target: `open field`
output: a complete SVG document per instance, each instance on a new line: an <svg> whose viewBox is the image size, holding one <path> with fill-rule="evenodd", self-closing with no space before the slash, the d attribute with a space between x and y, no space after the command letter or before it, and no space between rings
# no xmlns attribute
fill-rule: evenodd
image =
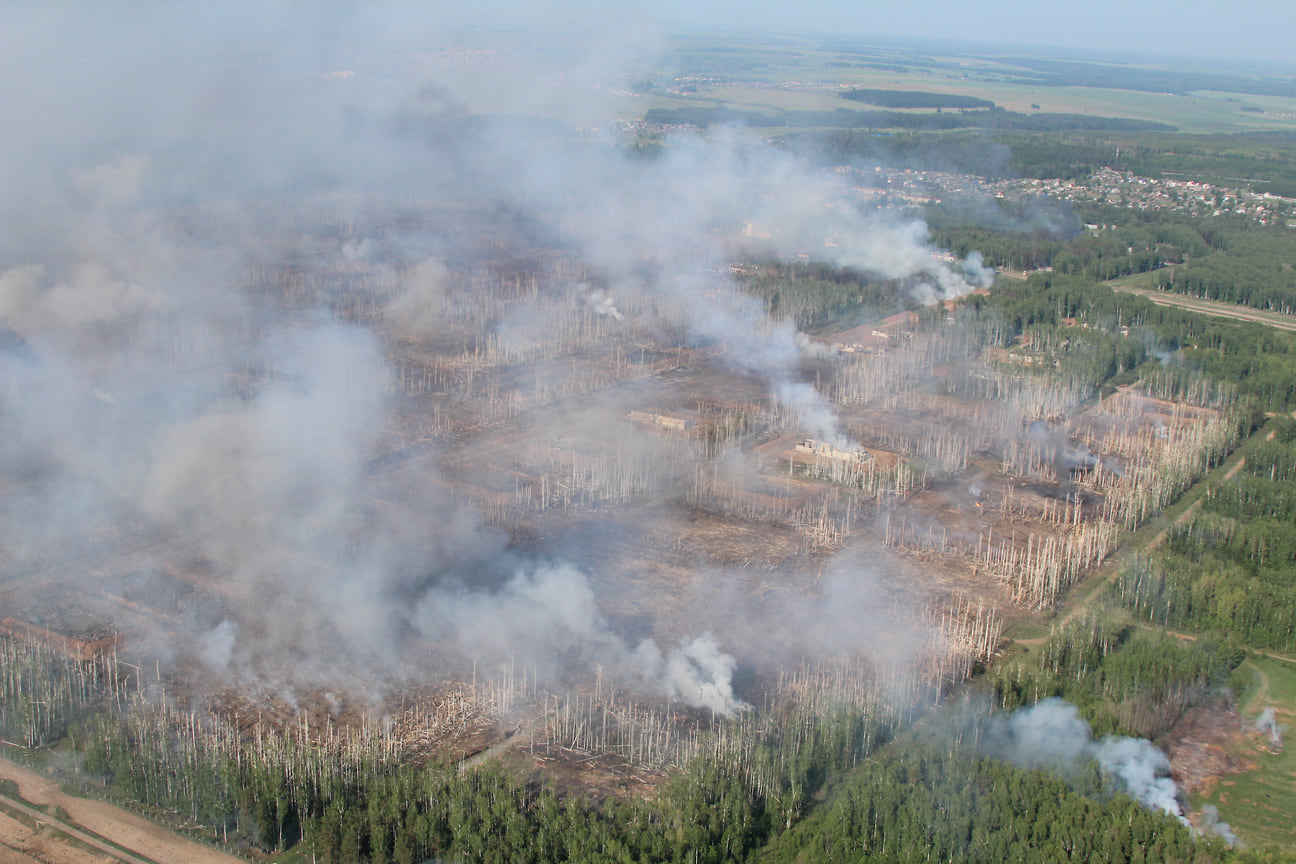
<svg viewBox="0 0 1296 864"><path fill-rule="evenodd" d="M710 66L691 62L692 54L682 48L675 57L679 66L668 74L679 74L687 89L668 93L667 81L622 107L622 119L633 119L649 108L670 108L700 104L771 113L794 110L866 110L870 107L842 99L840 93L849 88L936 92L984 99L1013 112L1071 114L1146 120L1168 124L1183 132L1212 134L1296 129L1296 97L1260 96L1214 91L1176 93L1037 83L1029 79L1037 74L1021 61L1033 59L1024 54L1001 57L947 54L916 55L877 49L843 52L810 43L791 40L774 50L761 50L760 46L710 57ZM1156 71L1130 67L1134 72Z"/></svg>
<svg viewBox="0 0 1296 864"><path fill-rule="evenodd" d="M841 92L850 87L940 92L989 100L1007 110L1026 114L1039 113L1077 114L1153 121L1173 125L1178 131L1203 134L1253 132L1296 129L1296 99L1280 99L1271 113L1259 114L1241 110L1238 103L1216 98L1068 87L1047 88L1005 83L969 82L916 75L875 74L843 74L833 79L831 85L801 89L733 83L702 88L688 97L644 97L644 109L655 107L667 108L698 104L758 111L771 115L783 111L867 110L871 107L841 99ZM929 109L909 109L926 114Z"/></svg>
<svg viewBox="0 0 1296 864"><path fill-rule="evenodd" d="M1296 664L1254 655L1239 668L1253 678L1253 688L1247 704L1241 706L1239 727L1233 731L1229 751L1239 771L1222 777L1204 787L1193 800L1217 806L1222 819L1230 824L1241 839L1251 847L1271 843L1288 849L1296 840L1296 830L1290 815L1296 811L1296 750L1285 739L1296 726ZM1256 723L1270 709L1277 725L1274 734Z"/></svg>

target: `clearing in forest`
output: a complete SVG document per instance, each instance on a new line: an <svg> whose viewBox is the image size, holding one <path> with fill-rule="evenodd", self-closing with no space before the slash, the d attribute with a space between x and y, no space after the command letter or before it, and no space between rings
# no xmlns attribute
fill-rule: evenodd
<svg viewBox="0 0 1296 864"><path fill-rule="evenodd" d="M1241 708L1241 733L1234 738L1231 755L1248 766L1240 773L1224 776L1206 786L1193 800L1194 810L1210 803L1219 809L1221 819L1228 823L1243 842L1252 847L1270 843L1285 847L1296 841L1296 827L1292 823L1291 814L1296 812L1296 750L1285 739L1296 726L1296 663L1271 657L1251 657L1239 669L1253 676L1255 690Z"/></svg>

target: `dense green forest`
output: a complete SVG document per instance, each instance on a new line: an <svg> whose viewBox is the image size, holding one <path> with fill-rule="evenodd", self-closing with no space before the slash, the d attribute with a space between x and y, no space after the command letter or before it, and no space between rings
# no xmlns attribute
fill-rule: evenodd
<svg viewBox="0 0 1296 864"><path fill-rule="evenodd" d="M759 128L796 127L815 127L845 129L951 130L967 128L1045 131L1070 130L1173 131L1173 127L1153 121L1074 114L1037 113L1024 114L999 108L943 113L914 113L837 109L833 111L790 110L772 114L723 107L685 106L677 108L653 108L646 111L643 118L646 123L664 125L685 125L703 127L721 124L741 125Z"/></svg>
<svg viewBox="0 0 1296 864"><path fill-rule="evenodd" d="M927 213L934 242L962 256L976 250L993 266L1024 270L1047 268L1066 275L1081 275L1097 281L1156 270L1158 286L1179 293L1290 314L1296 313L1296 232L1284 225L1263 225L1238 216L1194 216L1170 211L1133 209L1099 204L1075 204L1068 212L1056 214L1049 229L1029 227L1033 216L1028 204L1018 202L993 206L998 212L986 215L985 208L956 203L931 207ZM1082 224L1099 226L1085 231Z"/></svg>
<svg viewBox="0 0 1296 864"><path fill-rule="evenodd" d="M758 742L743 758L711 754L689 763L650 796L592 800L559 791L545 778L490 764L466 770L454 765L410 763L370 738L315 744L292 730L258 729L253 736L217 727L122 687L97 705L86 696L109 696L112 686L67 668L67 659L41 647L4 640L7 681L51 681L46 705L58 714L32 742L42 747L69 742L81 756L85 773L106 783L111 791L190 825L204 825L208 838L235 839L267 851L297 847L317 861L419 862L430 858L468 862L718 862L818 860L997 860L1046 861L1254 860L1191 833L1177 818L1134 804L1091 761L1077 766L1064 778L988 757L981 744L998 715L975 702L954 702L901 728L890 741L873 735L859 713L802 714ZM994 685L1006 705L1061 693L1077 700L1100 730L1139 731L1149 716L1159 721L1226 677L1239 654L1211 643L1179 647L1087 620L1064 630L1015 673L997 671ZM1125 722L1106 708L1117 699L1148 704ZM5 736L21 735L32 717L5 717ZM1037 693L1021 691L1028 679Z"/></svg>
<svg viewBox="0 0 1296 864"><path fill-rule="evenodd" d="M1234 186L1243 177L1255 192L1296 197L1296 133L1276 132L1199 135L1123 129L1114 132L1098 127L1084 131L1063 131L1017 127L974 131L931 131L913 130L882 134L872 130L845 128L786 133L778 139L782 146L831 164L871 161L907 168L953 171L995 179L1027 178L1085 180L1098 168L1107 167L1155 179L1173 177Z"/></svg>
<svg viewBox="0 0 1296 864"><path fill-rule="evenodd" d="M958 109L991 108L995 106L992 101L962 95L919 91L855 88L841 95L847 99L886 108L927 108Z"/></svg>
<svg viewBox="0 0 1296 864"><path fill-rule="evenodd" d="M1189 522L1174 526L1164 547L1129 562L1122 572L1118 586L1120 601L1141 619L1176 629L1227 633L1248 646L1286 651L1296 648L1296 420L1279 416L1266 427L1267 433L1243 448L1244 467L1231 479L1210 484L1199 510Z"/></svg>
<svg viewBox="0 0 1296 864"><path fill-rule="evenodd" d="M1069 277L1056 274L1033 274L1029 280L1000 280L989 298L972 298L975 306L1003 315L1016 330L1036 324L1051 328L1068 327L1067 319L1098 329L1112 352L1146 350L1155 368L1171 376L1201 375L1236 388L1241 395L1255 398L1255 410L1288 412L1296 407L1296 336L1257 324L1215 320L1174 308L1156 305L1144 298L1120 292L1082 277ZM1125 378L1133 381L1143 369Z"/></svg>
<svg viewBox="0 0 1296 864"><path fill-rule="evenodd" d="M1194 839L1187 828L1172 817L1147 810L1123 795L1109 796L1094 768L1071 784L1045 772L1027 770L949 747L948 741L930 740L891 750L852 774L833 798L802 825L778 839L758 860L766 862L951 861L984 862L1114 862L1207 861L1228 858L1220 842Z"/></svg>
<svg viewBox="0 0 1296 864"><path fill-rule="evenodd" d="M1096 733L1154 738L1168 731L1185 710L1228 685L1231 674L1246 654L1234 645L1208 639L1185 643L1168 635L1134 628L1094 610L1065 624L1040 647L996 664L988 679L999 705L1008 711L1052 697L1060 697L1077 706Z"/></svg>
<svg viewBox="0 0 1296 864"><path fill-rule="evenodd" d="M918 307L901 285L847 269L816 262L790 262L768 260L744 266L736 277L743 290L761 299L771 316L791 319L799 329L808 330L846 321L884 317L902 309Z"/></svg>

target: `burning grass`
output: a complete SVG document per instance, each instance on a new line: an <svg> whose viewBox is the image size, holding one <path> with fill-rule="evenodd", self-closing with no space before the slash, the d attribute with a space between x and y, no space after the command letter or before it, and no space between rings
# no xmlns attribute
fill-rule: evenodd
<svg viewBox="0 0 1296 864"><path fill-rule="evenodd" d="M1228 824L1249 847L1272 843L1284 848L1296 840L1296 830L1290 815L1296 811L1296 750L1280 743L1290 729L1296 728L1296 665L1285 659L1252 656L1238 670L1253 677L1250 697L1240 710L1210 717L1200 724L1219 731L1207 737L1206 751L1219 763L1220 772L1214 772L1211 765L1201 766L1202 779L1191 799L1197 808L1208 803L1217 807L1221 818ZM1256 725L1266 709L1272 709L1279 738L1272 738L1269 728ZM1183 732L1186 737L1198 731L1192 725Z"/></svg>

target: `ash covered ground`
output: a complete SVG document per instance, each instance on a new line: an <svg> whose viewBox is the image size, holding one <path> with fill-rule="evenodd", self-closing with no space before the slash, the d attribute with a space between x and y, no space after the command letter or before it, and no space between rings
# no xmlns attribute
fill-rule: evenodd
<svg viewBox="0 0 1296 864"><path fill-rule="evenodd" d="M609 132L625 82L659 45L596 28L523 40L466 35L457 22L375 12L322 16L306 28L272 10L210 20L189 12L116 7L85 15L59 10L24 15L2 69L16 117L2 147L5 236L0 241L0 579L8 634L150 662L188 704L231 712L230 702L289 712L302 705L339 718L415 694L492 680L491 717L548 692L601 692L606 680L637 698L728 716L841 663L905 670L938 692L993 656L1003 619L1043 609L1113 548L1116 529L1156 504L1169 461L1199 459L1228 425L1218 409L1181 407L1133 390L1096 406L1084 386L1026 368L1044 355L1005 354L1003 325L954 301L990 283L978 259L958 262L930 247L921 221L857 200L845 174L822 170L739 130L677 136L647 159ZM756 289L762 277L814 264L850 276L872 304L808 335Z"/></svg>

